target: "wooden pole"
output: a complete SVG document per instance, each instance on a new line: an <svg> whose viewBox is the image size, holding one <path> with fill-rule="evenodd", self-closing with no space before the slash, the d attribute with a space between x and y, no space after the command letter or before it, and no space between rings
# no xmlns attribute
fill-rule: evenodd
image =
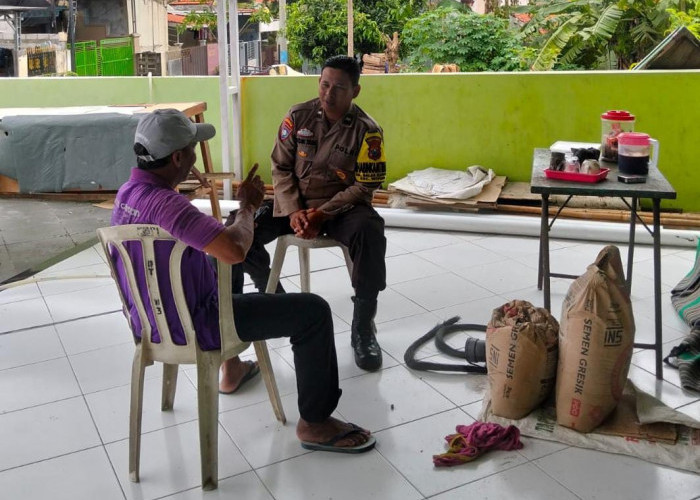
<svg viewBox="0 0 700 500"><path fill-rule="evenodd" d="M353 7L353 0L347 0L347 8L348 14L347 13L348 36L348 44L347 48L349 57L354 57L354 30Z"/></svg>

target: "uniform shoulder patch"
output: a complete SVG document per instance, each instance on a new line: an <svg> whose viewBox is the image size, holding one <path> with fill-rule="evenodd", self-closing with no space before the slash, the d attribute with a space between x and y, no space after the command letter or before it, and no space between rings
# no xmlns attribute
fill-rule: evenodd
<svg viewBox="0 0 700 500"><path fill-rule="evenodd" d="M378 185L384 182L386 177L386 162L384 153L383 140L382 136L380 132L365 132L357 160L356 179L359 183Z"/></svg>
<svg viewBox="0 0 700 500"><path fill-rule="evenodd" d="M284 119L280 127L279 132L279 139L284 142L291 136L294 127L294 123L291 117L287 115Z"/></svg>

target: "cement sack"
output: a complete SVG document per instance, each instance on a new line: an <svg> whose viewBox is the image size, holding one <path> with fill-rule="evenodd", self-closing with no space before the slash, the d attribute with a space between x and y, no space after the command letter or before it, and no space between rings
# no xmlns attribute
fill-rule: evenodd
<svg viewBox="0 0 700 500"><path fill-rule="evenodd" d="M564 300L560 322L559 345L559 358L555 393L557 421L560 425L582 432L589 432L599 425L614 410L622 396L631 360L635 329L632 308L623 273L619 250L616 246L606 246L598 255L595 262L587 268L586 272L572 283Z"/></svg>
<svg viewBox="0 0 700 500"><path fill-rule="evenodd" d="M487 369L494 414L507 418L519 419L525 416L543 402L554 388L554 379L556 374L558 333L559 326L555 318L545 309L535 307L527 301L514 300L494 310L486 332Z"/></svg>

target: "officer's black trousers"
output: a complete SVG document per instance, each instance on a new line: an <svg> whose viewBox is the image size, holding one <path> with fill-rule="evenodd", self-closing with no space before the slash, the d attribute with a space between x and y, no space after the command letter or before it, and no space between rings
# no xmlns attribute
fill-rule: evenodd
<svg viewBox="0 0 700 500"><path fill-rule="evenodd" d="M350 210L340 214L325 222L322 228L323 233L331 237L347 247L353 264L352 283L356 296L365 299L376 299L378 293L386 287L386 271L385 262L386 240L384 233L384 221L371 206L359 205ZM248 273L259 291L265 291L270 269L270 256L264 246L281 235L293 233L287 217L273 217L272 202L268 201L258 212L255 221L254 241L242 266L234 266L234 293L241 293L243 283L242 272ZM234 221L235 213L232 213L227 223Z"/></svg>

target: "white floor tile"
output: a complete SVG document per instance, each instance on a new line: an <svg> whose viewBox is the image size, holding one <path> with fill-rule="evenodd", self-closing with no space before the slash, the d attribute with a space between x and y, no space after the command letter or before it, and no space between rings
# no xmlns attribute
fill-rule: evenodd
<svg viewBox="0 0 700 500"><path fill-rule="evenodd" d="M468 425L472 423L472 419L459 409L455 409L388 429L377 433L377 450L385 457L425 496L431 496L441 492L505 470L526 462L525 458L515 451L494 451L470 463L452 467L434 467L432 456L443 453L447 450L445 436L455 433L457 425Z"/></svg>
<svg viewBox="0 0 700 500"><path fill-rule="evenodd" d="M409 229L393 229L387 234L387 238L392 244L402 248L410 252L416 252L428 249L437 248L449 245L455 245L465 242L459 236L446 232Z"/></svg>
<svg viewBox="0 0 700 500"><path fill-rule="evenodd" d="M44 274L42 280L37 283L43 296L48 296L101 287L113 284L108 265L103 263L81 267L74 269L68 269L52 273Z"/></svg>
<svg viewBox="0 0 700 500"><path fill-rule="evenodd" d="M487 325L491 318L494 309L501 306L507 302L502 296L494 295L481 299L471 300L451 306L434 310L433 313L443 321L456 316L460 318L458 323L471 324Z"/></svg>
<svg viewBox="0 0 700 500"><path fill-rule="evenodd" d="M440 323L439 319L433 313L424 313L381 323L378 326L377 339L383 351L387 352L394 358L403 362L405 353L411 344L426 334ZM435 354L437 351L433 342L429 342L419 349L415 358L420 359Z"/></svg>
<svg viewBox="0 0 700 500"><path fill-rule="evenodd" d="M51 498L53 500L123 500L123 495L103 447L98 447L8 470L0 473L0 490L6 499L38 500Z"/></svg>
<svg viewBox="0 0 700 500"><path fill-rule="evenodd" d="M503 256L479 246L474 243L461 241L460 243L430 249L414 253L415 255L432 262L446 270L478 266L503 260Z"/></svg>
<svg viewBox="0 0 700 500"><path fill-rule="evenodd" d="M357 456L342 454L319 452L308 453L290 460L260 469L258 474L276 500L307 500L311 498L320 498L338 500L374 499L391 500L417 500L423 497L385 460L374 450Z"/></svg>
<svg viewBox="0 0 700 500"><path fill-rule="evenodd" d="M428 310L433 310L462 303L471 300L483 299L495 294L471 282L452 273L445 273L393 285L392 289Z"/></svg>
<svg viewBox="0 0 700 500"><path fill-rule="evenodd" d="M223 426L241 451L246 460L256 469L260 467L282 461L309 452L302 448L296 435L295 430L299 417L296 393L282 398L282 402L287 420L286 424L282 424L276 419L271 406L268 401L230 411L223 412L220 416L220 421Z"/></svg>
<svg viewBox="0 0 700 500"><path fill-rule="evenodd" d="M134 345L114 285L108 280L45 281L0 292L0 489L9 498L163 498L242 498L254 500L337 499L512 498L658 498L689 499L699 491L698 476L655 465L632 458L573 448L557 443L522 436L523 450L491 452L471 463L444 469L433 468L431 456L445 450L444 436L479 417L488 380L484 375L416 371L406 368L403 357L409 345L445 319L460 315L460 323L487 324L494 309L515 298L543 306L543 292L536 287L539 238L387 228L387 289L380 294L376 323L385 361L381 370L371 374L356 367L350 343L353 292L341 253L336 247L311 252L311 291L327 299L333 312L342 396L335 415L373 430L378 441L377 449L357 457L302 449L294 432L298 416L293 354L287 338L267 343L288 421L284 426L276 421L261 377L254 378L235 394L219 396L220 488L212 492L201 491L196 402L196 369L191 364L181 367L174 411L160 412L161 364L146 369L140 484L129 483L127 471L129 388ZM639 387L690 416L700 418L700 395L680 388L676 370L664 367L664 382L654 379L654 351L636 349L630 376ZM672 308L669 291L695 262L695 249L665 246L662 250L662 307L664 354L689 331ZM652 252L649 245L636 246L633 302L639 342L652 342L654 329ZM579 274L594 260L604 243L554 239L550 241L552 271ZM95 246L40 273L46 276L107 272L101 249ZM285 260L283 284L288 291L299 291L297 250L292 247ZM552 311L557 320L571 279L552 279ZM419 350L416 358L448 363L464 363L438 352L433 342ZM483 339L482 332L458 332L448 337L449 344L461 349L467 334ZM625 263L627 247L618 244ZM252 348L241 357L255 358Z"/></svg>
<svg viewBox="0 0 700 500"><path fill-rule="evenodd" d="M654 349L635 349L632 359L632 363L642 369L655 375L656 373L656 354ZM680 386L680 380L678 370L670 366L662 361L662 366L663 380L676 386ZM663 356L668 355L672 348L680 342L681 340L664 343L662 349Z"/></svg>
<svg viewBox="0 0 700 500"><path fill-rule="evenodd" d="M347 420L358 424L374 432L454 408L456 406L420 379L420 376L401 366L397 366L343 381L342 387L343 393L337 410Z"/></svg>
<svg viewBox="0 0 700 500"><path fill-rule="evenodd" d="M631 364L628 377L639 389L653 396L672 408L677 408L696 401L698 397L697 393L683 390L677 386L663 380L658 380L655 375Z"/></svg>
<svg viewBox="0 0 700 500"><path fill-rule="evenodd" d="M0 413L13 411L64 399L80 395L80 389L66 357L0 371Z"/></svg>
<svg viewBox="0 0 700 500"><path fill-rule="evenodd" d="M94 315L103 314L108 312L121 311L122 305L116 286L113 283L105 286L59 294L45 297L46 304L50 311L54 322L60 322Z"/></svg>
<svg viewBox="0 0 700 500"><path fill-rule="evenodd" d="M233 394L227 395L220 395L219 402L219 411L223 412L263 402L269 402L269 397L262 376L258 376L249 381L237 391ZM269 351L271 361L278 389L281 396L296 393L297 389L296 384L296 375L293 369L277 351ZM187 367L184 372L190 380L192 385L196 388L197 380L197 374L196 369L194 365ZM254 353L246 351L242 360L255 359Z"/></svg>
<svg viewBox="0 0 700 500"><path fill-rule="evenodd" d="M38 273L38 276L42 276L51 275L68 271L73 271L82 267L105 264L101 249L97 249L97 247L93 246L82 251Z"/></svg>
<svg viewBox="0 0 700 500"><path fill-rule="evenodd" d="M16 330L46 325L50 324L54 322L45 303L43 297L2 304L0 304L0 318L3 318L0 322L0 333L9 332Z"/></svg>
<svg viewBox="0 0 700 500"><path fill-rule="evenodd" d="M456 405L460 406L482 400L485 392L488 387L488 381L485 374L461 372L431 372L433 371L420 372L416 371L425 383L429 385ZM443 355L438 355L426 359L423 361L447 364L466 365L466 361Z"/></svg>
<svg viewBox="0 0 700 500"><path fill-rule="evenodd" d="M0 452L0 471L13 467L20 466L101 445L99 438L84 401L81 397L78 397L57 402L0 415L0 441L2 445Z"/></svg>
<svg viewBox="0 0 700 500"><path fill-rule="evenodd" d="M106 347L129 343L133 344L133 337L124 314L120 311L62 323L56 325L56 329L67 354L72 355Z"/></svg>
<svg viewBox="0 0 700 500"><path fill-rule="evenodd" d="M530 464L524 464L503 472L473 482L431 498L435 500L462 500L466 498L487 498L491 500L510 500L516 498L524 500L538 500L546 498L561 500L575 500L579 498L563 487L536 467Z"/></svg>
<svg viewBox="0 0 700 500"><path fill-rule="evenodd" d="M413 254L405 254L386 259L386 269L387 275L386 282L390 285L425 277L445 271L438 266Z"/></svg>
<svg viewBox="0 0 700 500"><path fill-rule="evenodd" d="M25 330L0 335L0 372L5 369L57 358L66 356L54 326L47 326L34 329Z"/></svg>
<svg viewBox="0 0 700 500"><path fill-rule="evenodd" d="M140 483L130 482L128 471L128 439L106 445L106 449L120 483L128 499L144 500L158 498L201 486L200 454L198 422L191 422L142 435L140 462ZM219 479L251 470L225 431L219 425L218 438L218 465Z"/></svg>
<svg viewBox="0 0 700 500"><path fill-rule="evenodd" d="M392 286L379 293L378 306L375 321L378 325L385 322L407 317L426 312L426 309L403 295L395 291ZM313 293L317 293L327 300L335 316L337 316L347 324L351 326L353 311L353 304L351 300L352 292L351 288L347 291L325 293L319 292L312 288Z"/></svg>
<svg viewBox="0 0 700 500"><path fill-rule="evenodd" d="M197 392L183 373L179 373L175 400L173 409L168 411L161 411L162 377L145 380L144 385L142 420L142 434L198 419L197 407ZM129 432L130 410L130 385L127 385L86 395L85 398L96 425L101 438L104 443L108 443L128 438Z"/></svg>
<svg viewBox="0 0 700 500"><path fill-rule="evenodd" d="M593 450L572 447L547 456L534 462L542 471L582 499L656 500L661 499L689 500L696 498L700 488L700 475L660 466L627 456L603 453Z"/></svg>
<svg viewBox="0 0 700 500"><path fill-rule="evenodd" d="M454 273L466 279L495 294L506 294L519 290L529 288L536 288L537 276L537 269L523 265L517 261L508 259L498 262L464 268L458 268L454 269Z"/></svg>
<svg viewBox="0 0 700 500"><path fill-rule="evenodd" d="M31 282L26 284L14 286L0 291L0 304L5 304L24 300L41 298L41 294L36 283Z"/></svg>
<svg viewBox="0 0 700 500"><path fill-rule="evenodd" d="M85 394L130 384L131 378L131 371L135 347L133 343L124 343L70 356L69 359L82 390ZM162 374L162 369L159 364L155 364L146 368L145 377L150 378L156 377Z"/></svg>
<svg viewBox="0 0 700 500"><path fill-rule="evenodd" d="M488 236L474 241L474 244L512 259L517 258L523 258L534 261L536 265L539 252L539 246L540 242L539 238L518 237L510 236ZM549 241L551 247L553 242Z"/></svg>
<svg viewBox="0 0 700 500"><path fill-rule="evenodd" d="M677 408L677 412L678 411L687 415L699 421L700 421L700 399L693 403Z"/></svg>
<svg viewBox="0 0 700 500"><path fill-rule="evenodd" d="M236 499L255 500L275 500L270 494L255 473L251 471L229 478L219 481L217 490L211 491L205 491L198 487L165 498L169 500L213 500L217 499L226 500Z"/></svg>

